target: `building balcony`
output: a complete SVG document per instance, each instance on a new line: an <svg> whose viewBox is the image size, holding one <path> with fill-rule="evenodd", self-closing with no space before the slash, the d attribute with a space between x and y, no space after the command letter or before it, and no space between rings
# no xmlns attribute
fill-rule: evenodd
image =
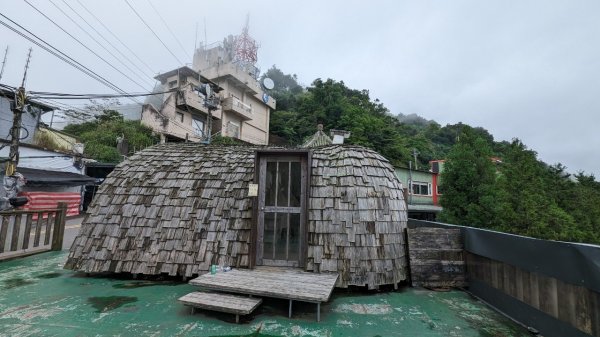
<svg viewBox="0 0 600 337"><path fill-rule="evenodd" d="M221 79L227 79L230 84L238 88L247 94L255 95L262 94L262 90L257 80L245 68L233 63L225 63L215 67L211 67L202 71L203 76L217 82Z"/></svg>
<svg viewBox="0 0 600 337"><path fill-rule="evenodd" d="M225 112L230 112L234 113L243 119L249 120L253 119L253 111L251 106L242 102L238 99L233 97L228 97L222 101L222 110Z"/></svg>
<svg viewBox="0 0 600 337"><path fill-rule="evenodd" d="M183 91L183 96L179 95L176 95L176 104L179 109L187 111L189 107L191 112L206 115L208 114L208 110L204 103L204 96L196 94L198 93L189 89ZM221 119L221 114L219 110L212 110L212 117L214 118Z"/></svg>

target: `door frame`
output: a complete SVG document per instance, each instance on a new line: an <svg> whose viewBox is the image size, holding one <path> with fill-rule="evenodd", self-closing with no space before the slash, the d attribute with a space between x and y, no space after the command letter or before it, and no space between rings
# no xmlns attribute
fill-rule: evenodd
<svg viewBox="0 0 600 337"><path fill-rule="evenodd" d="M304 188L305 190L302 211L301 209L300 224L303 232L300 234L301 248L298 268L306 269L306 264L308 241L308 206L310 191L310 187L312 160L312 151L308 149L295 149L291 150L285 149L260 149L255 151L254 166L254 184L259 184L260 176L260 159L263 157L288 157L293 156L306 158L306 171L304 173L306 177ZM259 245L258 244L259 232L259 196L253 197L252 206L253 210L252 215L252 224L250 236L249 264L249 268L253 268L257 266Z"/></svg>

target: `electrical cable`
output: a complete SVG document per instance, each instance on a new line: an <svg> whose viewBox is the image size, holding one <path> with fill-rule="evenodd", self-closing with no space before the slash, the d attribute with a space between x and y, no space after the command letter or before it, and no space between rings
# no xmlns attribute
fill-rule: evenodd
<svg viewBox="0 0 600 337"><path fill-rule="evenodd" d="M1 13L0 15L14 24L43 43L39 42L3 21L1 19L0 23L4 26L48 52L92 78L113 90L117 92L125 93L125 91L106 79L75 60L63 52L59 50L25 28Z"/></svg>
<svg viewBox="0 0 600 337"><path fill-rule="evenodd" d="M140 76L140 74L132 69L126 64L118 57L109 50L105 45L100 42L78 23L52 0L47 0L54 6L72 22L76 25L99 46L103 49L108 53L129 71L147 84L152 86L153 84L147 80L147 77L151 77L144 74L144 76ZM60 0L72 11L91 28L102 38L118 52L121 52L113 46L110 41L107 40L92 26L76 11L64 0ZM121 54L126 60L128 58L121 53Z"/></svg>
<svg viewBox="0 0 600 337"><path fill-rule="evenodd" d="M42 92L32 91L28 92L34 97L36 98L71 99L86 99L109 98L120 98L150 96L163 94L173 92L173 90L168 90L170 91L147 93L135 93L113 94L70 94L62 93Z"/></svg>
<svg viewBox="0 0 600 337"><path fill-rule="evenodd" d="M128 79L132 82L145 89L144 87L127 75L117 68L111 63L109 62L86 45L75 37L61 26L54 21L27 0L22 0L26 3L62 31L69 36L87 50L93 54L112 68Z"/></svg>
<svg viewBox="0 0 600 337"><path fill-rule="evenodd" d="M90 23L77 11L70 5L64 0L60 0L68 7L80 18L105 41L115 50L137 69L141 74L152 79L152 76L148 76L137 64L137 63L132 61L128 56L121 52L121 49L117 47L110 41ZM150 70L150 73L154 74L154 71ZM87 12L87 8L83 8L86 10ZM82 4L78 1L80 5Z"/></svg>
<svg viewBox="0 0 600 337"><path fill-rule="evenodd" d="M92 12L79 0L76 0L83 9L89 14L99 23L118 41L119 41L121 45L134 55L137 60L144 65L149 69L151 73L155 73L153 69L146 63L132 50L108 27Z"/></svg>
<svg viewBox="0 0 600 337"><path fill-rule="evenodd" d="M135 9L130 3L128 0L125 0L126 3L132 10L136 15L144 24L153 34L161 43L170 54L176 59L179 64L183 64L185 63L180 60L179 60L175 54L171 51L163 41L156 33L151 27L142 17Z"/></svg>
<svg viewBox="0 0 600 337"><path fill-rule="evenodd" d="M147 0L147 1L150 5L154 11L163 23L167 29L181 48L188 57L192 58L185 49L182 44L177 37L170 28L166 21L163 18L160 13L154 6L150 0Z"/></svg>

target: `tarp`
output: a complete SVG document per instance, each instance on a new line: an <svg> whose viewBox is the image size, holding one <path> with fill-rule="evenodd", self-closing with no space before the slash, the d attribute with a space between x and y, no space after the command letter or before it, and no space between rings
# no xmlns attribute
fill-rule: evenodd
<svg viewBox="0 0 600 337"><path fill-rule="evenodd" d="M27 182L26 186L77 186L95 183L95 179L89 176L68 172L51 171L19 167L17 171L25 176Z"/></svg>
<svg viewBox="0 0 600 337"><path fill-rule="evenodd" d="M63 202L67 203L67 216L79 215L79 207L81 203L81 196L79 193L59 192L20 192L18 196L28 197L28 203L19 209L24 210L34 210L56 209L59 202ZM34 213L33 220L37 220L37 214ZM47 213L42 216L47 219Z"/></svg>

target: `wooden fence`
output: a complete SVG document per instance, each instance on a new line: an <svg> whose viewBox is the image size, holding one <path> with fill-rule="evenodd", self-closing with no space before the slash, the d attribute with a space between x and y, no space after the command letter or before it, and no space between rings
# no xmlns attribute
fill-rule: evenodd
<svg viewBox="0 0 600 337"><path fill-rule="evenodd" d="M600 246L543 240L469 227L409 219L408 228L437 228L452 232L460 230L464 239L467 283L469 291L513 318L540 331L545 337L600 337Z"/></svg>
<svg viewBox="0 0 600 337"><path fill-rule="evenodd" d="M34 254L53 250L58 251L62 249L63 240L67 210L67 204L61 201L55 209L35 210L13 210L0 212L0 261Z"/></svg>

